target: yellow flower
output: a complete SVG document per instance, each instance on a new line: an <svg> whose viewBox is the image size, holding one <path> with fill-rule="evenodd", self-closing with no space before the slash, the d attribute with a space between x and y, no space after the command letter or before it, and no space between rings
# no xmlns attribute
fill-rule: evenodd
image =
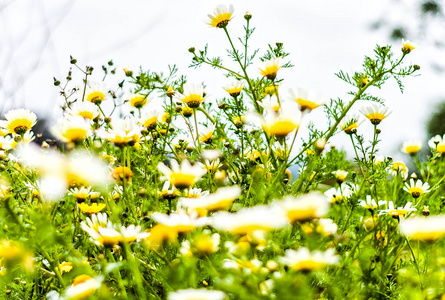
<svg viewBox="0 0 445 300"><path fill-rule="evenodd" d="M181 198L178 205L189 209L199 211L197 210L203 209L207 211L212 211L228 209L232 204L241 194L241 188L237 186L227 187L219 188L215 193L196 198Z"/></svg>
<svg viewBox="0 0 445 300"><path fill-rule="evenodd" d="M101 284L101 281L91 277L87 275L79 275L74 279L73 284L66 289L64 295L63 299L76 299L74 300L82 299L86 299L92 295L96 290L100 288Z"/></svg>
<svg viewBox="0 0 445 300"><path fill-rule="evenodd" d="M423 185L421 180L417 180L416 182L411 178L409 183L409 185L407 181L405 184L404 190L408 192L412 195L413 198L418 198L421 194L426 193L430 191L429 188L430 187L428 183L423 183Z"/></svg>
<svg viewBox="0 0 445 300"><path fill-rule="evenodd" d="M407 54L409 53L416 48L415 45L408 40L406 42L403 38L402 41L402 49L401 49L403 53Z"/></svg>
<svg viewBox="0 0 445 300"><path fill-rule="evenodd" d="M184 189L188 188L198 181L206 172L205 168L203 168L200 164L196 164L192 166L189 161L184 159L180 167L176 160L170 160L171 169L164 165L161 161L158 165L158 170L162 173L161 180L168 181L174 186L179 189Z"/></svg>
<svg viewBox="0 0 445 300"><path fill-rule="evenodd" d="M37 120L36 115L32 112L26 109L14 109L16 110L11 110L6 113L5 116L6 121L1 122L1 126L9 133L21 135L25 134L28 131L36 124Z"/></svg>
<svg viewBox="0 0 445 300"><path fill-rule="evenodd" d="M278 70L283 66L283 62L281 58L277 57L278 58L273 58L267 61L265 61L262 68L260 68L260 74L266 77L270 80L274 80L276 77Z"/></svg>
<svg viewBox="0 0 445 300"><path fill-rule="evenodd" d="M298 271L311 271L323 269L325 266L337 264L339 260L338 256L334 255L334 249L329 249L324 252L319 251L309 252L309 249L302 247L297 251L290 249L286 250L284 257L280 257L280 262L293 270Z"/></svg>
<svg viewBox="0 0 445 300"><path fill-rule="evenodd" d="M314 92L310 91L300 88L298 88L296 94L291 88L289 91L290 97L289 95L290 100L296 102L299 106L301 111L309 111L309 112L319 107L320 106L325 104L324 100L319 97L321 96L316 95Z"/></svg>
<svg viewBox="0 0 445 300"><path fill-rule="evenodd" d="M77 188L77 187L71 190L70 189L70 194L74 196L79 202L84 201L87 199L91 191L91 187L84 187L82 186L81 188Z"/></svg>
<svg viewBox="0 0 445 300"><path fill-rule="evenodd" d="M80 116L69 116L59 121L59 123L51 130L54 135L62 141L67 143L71 142L76 143L81 143L87 138L90 131L90 121Z"/></svg>
<svg viewBox="0 0 445 300"><path fill-rule="evenodd" d="M229 22L232 18L232 15L234 11L233 4L228 7L224 5L219 5L214 11L213 15L208 14L209 19L210 17L209 25L216 28L223 28L227 26Z"/></svg>
<svg viewBox="0 0 445 300"><path fill-rule="evenodd" d="M441 238L445 236L445 215L439 215L426 218L427 217L416 217L407 219L400 222L399 228L401 233L415 240L430 241L434 241Z"/></svg>
<svg viewBox="0 0 445 300"><path fill-rule="evenodd" d="M201 127L199 130L199 141L200 141L207 144L211 144L213 138L213 134L215 129L215 126L212 124L210 124L206 127Z"/></svg>
<svg viewBox="0 0 445 300"><path fill-rule="evenodd" d="M278 201L274 204L282 210L287 217L290 223L303 222L324 216L329 210L329 203L324 195L318 192L313 192L297 197L289 196L285 197L282 201Z"/></svg>
<svg viewBox="0 0 445 300"><path fill-rule="evenodd" d="M398 161L392 164L389 170L389 173L394 176L400 175L403 178L407 178L408 174L408 169L406 165L402 162Z"/></svg>
<svg viewBox="0 0 445 300"><path fill-rule="evenodd" d="M60 272L60 274L66 273L70 272L73 268L73 266L72 262L65 262L65 261L60 264L59 264L58 268Z"/></svg>
<svg viewBox="0 0 445 300"><path fill-rule="evenodd" d="M131 106L139 109L146 105L151 99L148 99L148 96L137 93L130 93L123 98L126 100L128 100Z"/></svg>
<svg viewBox="0 0 445 300"><path fill-rule="evenodd" d="M159 120L162 117L160 112L156 110L152 110L150 111L144 112L138 123L140 124L149 130L151 130L155 128Z"/></svg>
<svg viewBox="0 0 445 300"><path fill-rule="evenodd" d="M149 236L146 238L147 246L150 248L158 249L164 242L169 242L171 243L177 240L178 232L175 228L161 224L158 224L151 228Z"/></svg>
<svg viewBox="0 0 445 300"><path fill-rule="evenodd" d="M90 205L86 204L88 203L83 202L83 203L78 204L79 208L85 213L90 214L96 214L103 210L106 206L106 204L104 203L93 203Z"/></svg>
<svg viewBox="0 0 445 300"><path fill-rule="evenodd" d="M118 166L120 167L115 167L112 171L111 175L113 179L115 179L118 183L122 183L124 179L128 184L133 176L133 173L130 168L123 166Z"/></svg>
<svg viewBox="0 0 445 300"><path fill-rule="evenodd" d="M233 97L235 98L235 97L239 96L244 86L244 82L233 79L229 82L222 88Z"/></svg>
<svg viewBox="0 0 445 300"><path fill-rule="evenodd" d="M345 133L350 134L354 134L357 130L358 126L364 121L362 120L360 120L360 118L358 114L351 114L351 115L344 117L339 124L339 126Z"/></svg>
<svg viewBox="0 0 445 300"><path fill-rule="evenodd" d="M87 101L80 102L78 101L71 105L71 108L68 113L73 116L80 116L86 119L92 120L99 116L100 112L97 106L90 102L85 102Z"/></svg>

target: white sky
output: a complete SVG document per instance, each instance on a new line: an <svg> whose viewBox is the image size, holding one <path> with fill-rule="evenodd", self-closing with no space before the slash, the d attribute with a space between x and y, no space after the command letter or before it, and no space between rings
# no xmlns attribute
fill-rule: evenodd
<svg viewBox="0 0 445 300"><path fill-rule="evenodd" d="M230 22L228 29L234 35L242 33L243 15L248 10L253 16L251 23L256 29L252 39L252 48L266 49L268 43L283 42L295 67L279 73L285 80L282 92L287 93L288 87L300 87L314 89L329 97L350 99L345 93L349 87L333 75L341 69L352 72L359 70L364 55L372 55L375 44L387 44L387 33L369 31L369 24L381 16L390 14L396 23L407 17L407 11L391 11L387 1L325 0L284 1L242 0L229 2L202 0L141 1L43 0L0 0L0 109L26 106L41 116L48 115L55 119L60 116L58 89L53 86L53 77L64 78L69 67L69 54L78 59L80 65L93 65L98 76L102 65L112 58L118 70L118 79L124 79L122 68L129 65L136 70L141 66L144 70L167 71L167 64L178 64L180 74L187 74L191 81L206 81L209 100L224 95L220 85L224 82L220 72L207 67L188 69L191 57L187 50L191 46L201 49L208 42L210 56L223 55L228 45L223 31L206 26L207 15L219 4L233 3L236 17ZM438 74L428 68L431 58L438 54L431 46L419 44L405 62L420 64L422 76L405 80L406 86L405 93L401 95L394 81L375 94L387 99L386 105L393 109L392 115L382 123L382 154L394 154L405 139L425 139L424 122L428 117L433 105L444 93L444 74ZM312 120L323 123L323 115L320 111ZM251 76L256 75L257 69L256 65L250 69ZM371 125L365 124L364 130L371 132ZM333 143L344 143L337 136ZM397 52L401 42L392 48Z"/></svg>

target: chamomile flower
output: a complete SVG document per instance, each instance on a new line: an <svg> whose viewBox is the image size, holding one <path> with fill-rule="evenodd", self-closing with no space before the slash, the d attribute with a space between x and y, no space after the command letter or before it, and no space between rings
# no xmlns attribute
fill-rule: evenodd
<svg viewBox="0 0 445 300"><path fill-rule="evenodd" d="M414 240L429 241L434 241L441 238L445 236L445 215L437 215L439 216L423 217L416 217L407 219L400 222L399 227L401 233L409 237Z"/></svg>
<svg viewBox="0 0 445 300"><path fill-rule="evenodd" d="M140 225L136 226L132 224L127 227L123 226L120 227L119 230L121 234L123 242L130 243L135 241L139 242L140 240L145 238L149 236L147 232L142 232L142 229Z"/></svg>
<svg viewBox="0 0 445 300"><path fill-rule="evenodd" d="M391 114L392 111L387 107L379 103L375 102L362 107L359 111L374 125L378 125L384 119Z"/></svg>
<svg viewBox="0 0 445 300"><path fill-rule="evenodd" d="M245 82L233 79L223 86L223 89L231 96L235 98L240 95L241 92L244 87L244 83Z"/></svg>
<svg viewBox="0 0 445 300"><path fill-rule="evenodd" d="M260 74L266 77L270 80L274 80L276 77L278 71L284 64L282 58L277 57L263 62L263 66L260 69Z"/></svg>
<svg viewBox="0 0 445 300"><path fill-rule="evenodd" d="M285 138L289 134L294 131L299 129L300 123L300 112L294 106L289 103L284 103L278 113L268 113L264 118L260 118L262 125L263 129L270 135L274 136L278 138Z"/></svg>
<svg viewBox="0 0 445 300"><path fill-rule="evenodd" d="M402 40L402 49L401 49L404 54L408 54L409 53L416 48L415 44L414 44L408 40L406 42L403 38Z"/></svg>
<svg viewBox="0 0 445 300"><path fill-rule="evenodd" d="M83 212L87 214L96 214L103 210L106 206L106 204L104 203L93 203L90 205L84 202L81 202L83 203L78 204L79 209Z"/></svg>
<svg viewBox="0 0 445 300"><path fill-rule="evenodd" d="M415 156L420 150L422 148L422 144L421 141L406 141L408 142L404 142L401 149L402 152L406 153L411 156Z"/></svg>
<svg viewBox="0 0 445 300"><path fill-rule="evenodd" d="M276 95L271 95L273 96L267 96L260 102L258 102L259 105L265 109L271 111L278 112L280 109L280 105L278 101L278 99Z"/></svg>
<svg viewBox="0 0 445 300"><path fill-rule="evenodd" d="M308 248L302 247L298 250L288 249L285 252L285 256L279 258L279 262L287 266L291 269L295 271L313 271L320 270L328 266L337 264L340 260L339 256L335 255L335 249L329 249L324 252L319 251L315 251L311 253Z"/></svg>
<svg viewBox="0 0 445 300"><path fill-rule="evenodd" d="M388 208L380 211L379 215L386 214L388 214L393 217L397 218L402 217L411 212L418 210L410 205L412 205L412 202L407 202L405 206L403 207L401 207L395 208L394 203L391 201L389 201L388 206Z"/></svg>
<svg viewBox="0 0 445 300"><path fill-rule="evenodd" d="M92 120L99 116L100 112L97 106L94 104L90 102L84 101L77 101L71 105L71 109L68 112L69 115L75 116L79 116L89 120Z"/></svg>
<svg viewBox="0 0 445 300"><path fill-rule="evenodd" d="M225 293L220 291L215 290L197 289L184 289L182 290L178 290L174 292L170 292L168 295L167 300L198 300L196 299L203 300L221 300L228 299Z"/></svg>
<svg viewBox="0 0 445 300"><path fill-rule="evenodd" d="M374 199L372 199L370 195L366 195L366 200L359 200L359 205L371 211L377 209L381 206L387 204L387 202L383 200L378 201L378 202Z"/></svg>
<svg viewBox="0 0 445 300"><path fill-rule="evenodd" d="M348 172L343 170L337 170L331 173L335 176L335 177L338 183L341 184L346 178L348 174Z"/></svg>
<svg viewBox="0 0 445 300"><path fill-rule="evenodd" d="M146 105L147 103L151 101L151 98L148 97L148 95L144 95L140 93L138 93L130 92L123 96L123 100L128 102L130 105L131 106L136 108L139 109Z"/></svg>
<svg viewBox="0 0 445 300"><path fill-rule="evenodd" d="M365 120L362 120L358 114L354 113L346 116L340 121L339 126L341 130L348 134L352 134L356 133L358 126Z"/></svg>
<svg viewBox="0 0 445 300"><path fill-rule="evenodd" d="M337 203L341 203L345 201L352 195L353 191L346 185L342 185L338 188L335 188L335 187L328 189L324 194L330 203L334 204Z"/></svg>
<svg viewBox="0 0 445 300"><path fill-rule="evenodd" d="M404 163L400 161L396 161L390 166L389 171L388 171L390 175L396 176L400 175L402 178L406 179L408 176L408 172L409 172L408 168Z"/></svg>
<svg viewBox="0 0 445 300"><path fill-rule="evenodd" d="M101 287L101 279L96 279L91 277L87 275L79 275L74 279L73 284L66 289L64 294L63 299L85 299L92 295L95 291Z"/></svg>
<svg viewBox="0 0 445 300"><path fill-rule="evenodd" d="M204 88L202 84L192 83L186 83L184 86L184 92L185 93L181 94L178 93L177 98L191 108L195 108L199 107L201 103L204 99Z"/></svg>
<svg viewBox="0 0 445 300"><path fill-rule="evenodd" d="M409 183L409 185L407 181L405 184L404 190L408 192L412 195L413 198L417 198L424 193L426 193L430 191L429 188L430 187L428 183L422 183L422 181L421 180L413 181L415 180L411 178Z"/></svg>
<svg viewBox="0 0 445 300"><path fill-rule="evenodd" d="M428 141L428 145L432 148L430 149L434 149L440 154L445 153L445 133L442 138L440 135L437 135L432 138Z"/></svg>
<svg viewBox="0 0 445 300"><path fill-rule="evenodd" d="M98 214L93 214L88 217L83 221L81 223L81 228L85 231L87 232L94 231L99 234L99 227L106 227L111 226L111 223L109 223L107 214L105 213L96 213Z"/></svg>
<svg viewBox="0 0 445 300"><path fill-rule="evenodd" d="M181 198L179 201L181 206L193 210L197 210L202 209L208 211L212 211L228 209L232 204L241 194L241 188L237 186L230 187L226 187L220 188L214 193L202 197L196 198Z"/></svg>
<svg viewBox="0 0 445 300"><path fill-rule="evenodd" d="M37 120L36 115L32 112L26 109L14 109L16 110L11 110L6 113L5 116L6 121L2 122L1 126L9 133L21 135L25 134L28 131L36 124Z"/></svg>
<svg viewBox="0 0 445 300"><path fill-rule="evenodd" d="M200 141L207 144L211 144L213 138L213 134L215 130L215 126L212 124L208 124L210 125L200 127L198 131L199 137L199 141Z"/></svg>
<svg viewBox="0 0 445 300"><path fill-rule="evenodd" d="M16 143L13 138L9 135L5 136L0 136L0 149L5 151L11 149L15 148L14 147L13 145Z"/></svg>
<svg viewBox="0 0 445 300"><path fill-rule="evenodd" d="M182 162L180 166L176 160L170 160L170 164L171 168L168 168L165 164L160 162L158 165L158 170L162 173L161 180L165 181L169 181L172 185L179 189L184 189L188 188L198 181L206 172L206 169L202 167L202 165L198 163L192 166L189 161L185 159Z"/></svg>
<svg viewBox="0 0 445 300"><path fill-rule="evenodd" d="M85 100L89 102L91 102L97 105L99 105L105 100L106 100L108 93L108 89L104 82L89 82L87 85L85 92Z"/></svg>
<svg viewBox="0 0 445 300"><path fill-rule="evenodd" d="M70 195L74 196L77 200L79 202L83 202L87 199L90 194L91 190L91 187L85 187L83 186L79 188L76 187L70 190L69 193Z"/></svg>
<svg viewBox="0 0 445 300"><path fill-rule="evenodd" d="M199 218L197 214L193 214L189 215L183 211L179 211L168 215L157 212L153 213L150 217L156 222L165 226L169 227L170 230L180 233L188 232L198 227L201 227L208 224L206 223L208 222L207 218Z"/></svg>
<svg viewBox="0 0 445 300"><path fill-rule="evenodd" d="M310 91L300 88L298 88L296 93L291 89L289 89L289 99L292 101L296 102L299 106L299 107L302 112L307 111L311 111L325 104L325 100L323 99L318 95L312 91Z"/></svg>
<svg viewBox="0 0 445 300"><path fill-rule="evenodd" d="M227 231L236 234L250 234L257 230L268 231L282 228L288 224L286 216L282 210L277 207L266 206L262 205L258 205L256 206L242 209L235 213L221 212L214 214L212 218L212 226L218 230Z"/></svg>
<svg viewBox="0 0 445 300"><path fill-rule="evenodd" d="M119 147L128 146L126 145L132 146L140 141L141 137L141 127L137 123L136 119L132 118L126 118L124 119L117 119L111 122L111 126L108 130L102 129L98 132L98 136L107 140L114 143L115 146Z"/></svg>
<svg viewBox="0 0 445 300"><path fill-rule="evenodd" d="M307 194L301 195L297 197L291 196L286 196L283 200L274 202L276 203L273 204L280 208L287 217L288 221L291 223L299 222L303 222L311 220L315 218L323 217L329 210L329 203L323 194L318 192L312 192Z"/></svg>
<svg viewBox="0 0 445 300"><path fill-rule="evenodd" d="M175 199L180 195L179 191L173 186L171 185L169 181L166 181L163 186L163 188L159 191L159 195L162 199L166 200L170 200Z"/></svg>
<svg viewBox="0 0 445 300"><path fill-rule="evenodd" d="M156 110L150 110L144 112L138 123L147 129L150 130L154 129L162 117L162 113L160 111Z"/></svg>
<svg viewBox="0 0 445 300"><path fill-rule="evenodd" d="M88 136L90 132L91 125L90 124L90 120L84 118L80 116L67 116L59 121L57 125L52 128L51 132L58 138L63 142L69 143L70 142L76 143L80 143L84 141Z"/></svg>
<svg viewBox="0 0 445 300"><path fill-rule="evenodd" d="M213 14L214 15L208 14L209 19L210 19L208 24L213 27L218 28L225 28L228 24L232 17L234 10L233 5L228 6L220 4L216 7Z"/></svg>

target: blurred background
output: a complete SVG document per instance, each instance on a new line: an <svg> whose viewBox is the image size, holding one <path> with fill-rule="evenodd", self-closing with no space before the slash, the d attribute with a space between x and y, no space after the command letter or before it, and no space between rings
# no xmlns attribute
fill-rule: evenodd
<svg viewBox="0 0 445 300"><path fill-rule="evenodd" d="M115 84L125 79L123 68L128 66L137 73L138 69L158 71L168 71L168 65L177 64L180 74L186 74L191 81L205 82L209 102L225 95L221 87L225 80L224 76L218 71L205 67L190 69L191 56L187 49L192 46L199 50L209 43L209 56L223 55L224 61L231 65L224 51L229 46L223 31L207 26L207 16L219 4L234 4L235 17L227 27L232 35L242 35L244 22L243 16L247 10L253 15L251 23L256 29L251 41L251 48L261 48L260 54L264 53L268 44L283 43L295 67L281 71L279 76L286 79L280 88L283 95L290 88L300 87L317 90L327 97L349 99L349 87L333 74L341 70L348 72L360 71L364 55L372 56L375 45L393 44L393 51L399 53L403 39L413 41L417 47L407 58L405 63L421 65L421 76L405 79L405 92L401 94L395 82L390 80L381 90L371 89L372 93L383 98L393 112L381 125L381 154L403 159L409 158L400 152L401 143L408 140L421 140L425 142L433 135L445 133L445 96L445 20L442 0L423 0L373 1L337 0L264 1L260 0L219 1L199 0L190 1L176 0L162 1L74 0L0 0L0 116L13 108L25 107L35 111L39 118L48 121L40 126L49 126L61 116L60 104L64 103L58 88L53 85L53 77L64 80L70 67L70 55L76 58L80 66L94 66L93 79L102 80L101 66L113 59L116 75L106 80ZM349 152L353 149L346 143L341 147L344 136L337 135L332 142ZM324 122L323 110L312 116L312 122ZM73 69L73 82L82 83L82 75ZM257 75L257 64L250 68L251 77Z"/></svg>

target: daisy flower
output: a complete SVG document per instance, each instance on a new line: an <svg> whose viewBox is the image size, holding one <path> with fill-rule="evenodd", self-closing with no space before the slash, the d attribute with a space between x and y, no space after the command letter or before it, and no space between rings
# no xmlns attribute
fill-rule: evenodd
<svg viewBox="0 0 445 300"><path fill-rule="evenodd" d="M263 62L263 66L260 69L260 74L266 77L270 80L274 80L276 77L278 71L283 65L284 64L282 59L278 57L268 60Z"/></svg>
<svg viewBox="0 0 445 300"><path fill-rule="evenodd" d="M185 93L181 94L178 93L177 98L191 108L195 108L199 107L201 103L204 99L204 88L202 84L190 83L186 83L184 86L184 92Z"/></svg>
<svg viewBox="0 0 445 300"><path fill-rule="evenodd" d="M5 115L5 121L1 123L1 126L9 133L21 135L25 134L28 131L36 124L37 120L36 115L32 112L26 109L17 109L8 111Z"/></svg>
<svg viewBox="0 0 445 300"><path fill-rule="evenodd" d="M171 168L169 168L162 162L158 163L158 170L162 173L161 180L165 181L169 181L172 185L179 189L184 189L188 188L198 181L207 171L202 165L198 163L192 166L188 160L184 159L180 166L176 160L170 160L170 164Z"/></svg>
<svg viewBox="0 0 445 300"><path fill-rule="evenodd" d="M378 202L374 199L372 199L370 195L366 195L366 200L359 200L359 205L365 208L365 209L372 210L370 211L377 209L381 206L387 204L387 202L383 200L378 201Z"/></svg>
<svg viewBox="0 0 445 300"><path fill-rule="evenodd" d="M87 214L96 214L103 210L106 206L106 204L104 203L93 203L90 205L86 204L88 203L83 202L83 203L78 204L79 209L83 212Z"/></svg>
<svg viewBox="0 0 445 300"><path fill-rule="evenodd" d="M259 105L265 109L269 111L271 111L278 112L280 109L280 105L278 101L278 99L276 95L271 95L273 96L267 96L260 102L258 102Z"/></svg>
<svg viewBox="0 0 445 300"><path fill-rule="evenodd" d="M374 125L378 125L384 119L391 114L392 111L387 107L379 103L375 102L362 107L359 111Z"/></svg>
<svg viewBox="0 0 445 300"><path fill-rule="evenodd" d="M411 178L409 184L408 183L408 182L405 183L404 190L411 194L413 198L418 198L421 194L426 193L430 191L429 188L430 187L428 183L422 183L422 181L421 180L413 181L415 180Z"/></svg>
<svg viewBox="0 0 445 300"><path fill-rule="evenodd" d="M296 93L291 89L289 89L289 99L292 101L296 102L299 106L301 111L309 111L309 112L325 104L325 100L323 99L312 91L310 91L300 88L298 88Z"/></svg>
<svg viewBox="0 0 445 300"><path fill-rule="evenodd" d="M205 126L200 127L198 131L199 135L199 141L200 141L207 144L211 144L213 136L213 134L215 130L215 127L212 123L208 125L204 127Z"/></svg>
<svg viewBox="0 0 445 300"><path fill-rule="evenodd" d="M71 105L71 109L67 113L73 116L79 116L89 120L92 120L99 116L100 112L97 106L93 103L84 101L82 102L77 101Z"/></svg>
<svg viewBox="0 0 445 300"><path fill-rule="evenodd" d="M381 210L379 214L379 215L388 214L393 217L402 217L406 215L408 213L414 211L418 210L417 209L412 207L412 202L407 202L405 206L396 208L394 207L394 203L391 201L389 201L388 205L388 209Z"/></svg>
<svg viewBox="0 0 445 300"><path fill-rule="evenodd" d="M334 265L338 263L340 259L339 256L335 255L335 249L329 249L324 252L319 251L315 251L311 253L308 248L302 247L297 251L288 248L285 252L285 256L279 258L279 262L287 266L291 269L297 271L311 271L320 270L330 265Z"/></svg>
<svg viewBox="0 0 445 300"><path fill-rule="evenodd" d="M59 139L63 142L67 143L71 142L76 143L80 143L84 141L88 136L90 132L91 125L90 124L90 120L84 118L80 116L69 116L68 116L60 120L57 125L51 128L51 132Z"/></svg>
<svg viewBox="0 0 445 300"><path fill-rule="evenodd" d="M415 44L411 43L408 39L406 42L403 38L402 40L402 49L401 49L404 54L408 54L409 53L416 48Z"/></svg>
<svg viewBox="0 0 445 300"><path fill-rule="evenodd" d="M196 198L181 198L178 203L183 207L188 208L192 210L196 210L201 209L208 211L212 211L228 209L232 204L241 194L241 188L237 186L233 186L229 187L223 187L218 189L215 193Z"/></svg>
<svg viewBox="0 0 445 300"><path fill-rule="evenodd" d="M445 153L445 133L442 138L440 135L437 135L432 138L428 141L428 145L432 148L430 149L434 149L440 154Z"/></svg>
<svg viewBox="0 0 445 300"><path fill-rule="evenodd" d="M72 285L66 288L63 299L85 299L92 295L95 291L101 287L101 279L96 279L91 277L87 275L78 275L74 280Z"/></svg>
<svg viewBox="0 0 445 300"><path fill-rule="evenodd" d="M408 177L408 173L409 171L407 167L403 162L399 161L396 162L394 162L390 167L388 173L393 176L398 176L399 174L402 178L406 179Z"/></svg>
<svg viewBox="0 0 445 300"><path fill-rule="evenodd" d="M404 142L401 149L402 152L406 153L411 156L415 156L420 150L422 148L422 144L421 141L406 141L408 142Z"/></svg>
<svg viewBox="0 0 445 300"><path fill-rule="evenodd" d="M99 105L105 100L106 100L108 93L108 89L104 82L89 82L86 88L85 92L85 96L84 100L91 102L97 105Z"/></svg>
<svg viewBox="0 0 445 300"><path fill-rule="evenodd" d="M276 136L278 138L285 138L289 134L294 131L299 129L300 123L300 112L294 106L289 103L284 103L278 113L269 113L264 117L260 117L261 124L263 129L270 135Z"/></svg>
<svg viewBox="0 0 445 300"><path fill-rule="evenodd" d="M322 217L328 213L329 209L329 203L326 198L322 193L316 192L312 192L307 194L301 195L297 197L291 196L286 196L283 200L274 202L276 203L273 204L280 208L287 217L288 221L291 223L299 222L303 222L317 218Z"/></svg>
<svg viewBox="0 0 445 300"><path fill-rule="evenodd" d="M332 172L332 173L335 177L338 183L340 184L344 181L348 174L348 172L343 170L339 170Z"/></svg>
<svg viewBox="0 0 445 300"><path fill-rule="evenodd" d="M148 95L144 95L140 93L135 93L131 92L124 95L123 99L124 101L128 101L131 106L136 108L139 109L146 105L147 103L151 101L151 98L148 97Z"/></svg>
<svg viewBox="0 0 445 300"><path fill-rule="evenodd" d="M140 118L138 123L147 129L150 130L154 129L162 117L162 113L157 110L151 110L143 113L142 117Z"/></svg>
<svg viewBox="0 0 445 300"><path fill-rule="evenodd" d="M324 192L324 194L330 203L334 204L337 203L341 203L345 201L352 195L353 191L346 185L342 185L338 188L333 187L329 189Z"/></svg>
<svg viewBox="0 0 445 300"><path fill-rule="evenodd" d="M122 240L127 243L130 243L135 241L139 242L142 239L146 238L149 234L146 232L142 232L142 229L140 225L136 226L132 224L127 227L123 226L120 227L119 230L122 236Z"/></svg>
<svg viewBox="0 0 445 300"><path fill-rule="evenodd" d="M228 299L225 293L220 291L215 290L197 289L184 289L182 290L178 290L174 292L170 292L168 295L167 300L197 300L195 299L204 300L221 300Z"/></svg>
<svg viewBox="0 0 445 300"><path fill-rule="evenodd" d="M208 224L206 223L208 222L207 218L198 218L197 214L188 215L183 211L178 211L169 215L157 212L152 213L150 216L154 221L167 227L172 231L182 233L188 232L194 229L194 228L201 227Z"/></svg>
<svg viewBox="0 0 445 300"><path fill-rule="evenodd" d="M171 185L169 181L166 181L163 186L161 190L159 191L159 195L162 199L167 200L172 200L177 198L180 194L178 190L173 186Z"/></svg>
<svg viewBox="0 0 445 300"><path fill-rule="evenodd" d="M218 5L214 11L213 15L209 14L208 15L209 19L210 19L208 24L213 27L218 28L225 28L228 24L232 17L234 10L233 5L227 6L220 4L222 5Z"/></svg>
<svg viewBox="0 0 445 300"><path fill-rule="evenodd" d="M70 190L69 193L70 195L74 196L77 200L79 202L85 201L88 197L89 196L91 191L91 187L87 187L81 186L83 187L77 188L77 187Z"/></svg>
<svg viewBox="0 0 445 300"><path fill-rule="evenodd" d="M240 95L241 92L244 87L244 82L239 80L233 79L223 86L223 89L233 97L235 98Z"/></svg>
<svg viewBox="0 0 445 300"><path fill-rule="evenodd" d="M339 126L341 130L348 134L352 134L356 133L358 127L363 121L358 114L354 113L346 116L340 121Z"/></svg>
<svg viewBox="0 0 445 300"><path fill-rule="evenodd" d="M439 216L423 217L416 217L405 220L399 223L399 228L401 233L415 240L430 241L434 241L445 236L445 215L437 215Z"/></svg>

